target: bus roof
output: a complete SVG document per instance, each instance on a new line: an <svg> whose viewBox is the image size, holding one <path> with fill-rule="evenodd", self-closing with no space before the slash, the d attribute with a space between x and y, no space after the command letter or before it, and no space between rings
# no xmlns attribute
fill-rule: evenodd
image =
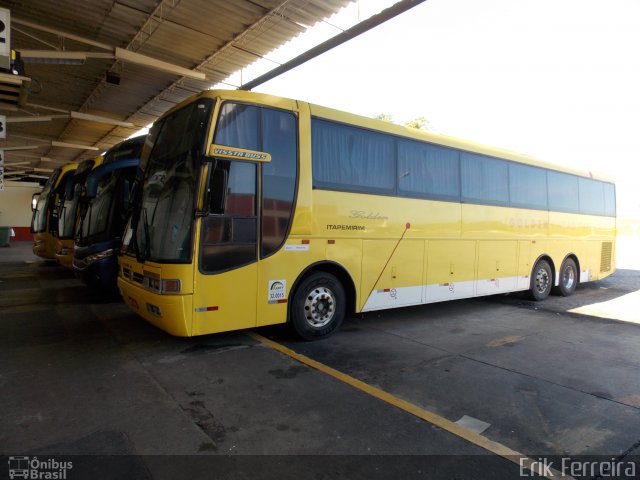
<svg viewBox="0 0 640 480"><path fill-rule="evenodd" d="M168 113L173 111L200 98L220 98L268 105L279 108L298 110L301 103L308 105L312 116L318 117L368 129L449 147L471 152L495 157L520 163L605 181L613 183L612 179L604 173L576 169L558 164L546 162L532 156L501 148L487 145L439 133L424 131L331 108L267 94L237 90L207 90L188 99L171 109Z"/></svg>
<svg viewBox="0 0 640 480"><path fill-rule="evenodd" d="M64 176L67 172L72 172L76 170L79 164L75 163L70 163L62 166L57 169L58 172L59 170L59 175L55 182L54 189L58 187Z"/></svg>

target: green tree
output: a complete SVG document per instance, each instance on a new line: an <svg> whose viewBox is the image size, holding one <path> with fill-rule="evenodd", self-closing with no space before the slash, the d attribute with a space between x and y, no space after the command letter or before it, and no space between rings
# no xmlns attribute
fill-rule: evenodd
<svg viewBox="0 0 640 480"><path fill-rule="evenodd" d="M420 117L409 121L404 124L404 126L421 130L426 131L432 131L433 128L429 121L426 117ZM383 113L378 113L373 116L374 119L379 120L385 121L391 123L396 123L393 118L392 114L381 112Z"/></svg>
<svg viewBox="0 0 640 480"><path fill-rule="evenodd" d="M420 117L406 123L405 126L418 129L421 130L427 131L431 131L432 127L429 121L426 117Z"/></svg>
<svg viewBox="0 0 640 480"><path fill-rule="evenodd" d="M391 114L387 113L378 113L373 116L374 119L379 120L385 121L391 123L395 123Z"/></svg>

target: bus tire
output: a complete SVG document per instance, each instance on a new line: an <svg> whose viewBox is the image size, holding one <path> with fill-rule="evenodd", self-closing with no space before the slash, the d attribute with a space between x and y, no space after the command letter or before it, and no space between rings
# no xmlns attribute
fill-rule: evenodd
<svg viewBox="0 0 640 480"><path fill-rule="evenodd" d="M345 317L346 305L346 296L343 286L335 276L325 272L315 272L305 278L297 288L292 301L290 313L291 324L296 333L305 340L317 340L328 336L337 331Z"/></svg>
<svg viewBox="0 0 640 480"><path fill-rule="evenodd" d="M547 260L541 259L536 264L532 272L529 294L532 299L536 301L541 301L547 298L552 288L552 279L553 279L551 267Z"/></svg>
<svg viewBox="0 0 640 480"><path fill-rule="evenodd" d="M572 295L575 291L577 286L578 280L577 267L575 261L571 258L564 259L564 261L559 272L559 285L553 288L553 293L557 295L566 296Z"/></svg>

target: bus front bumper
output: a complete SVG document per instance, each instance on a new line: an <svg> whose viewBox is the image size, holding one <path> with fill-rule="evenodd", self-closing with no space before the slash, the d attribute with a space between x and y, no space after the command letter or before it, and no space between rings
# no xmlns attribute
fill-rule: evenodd
<svg viewBox="0 0 640 480"><path fill-rule="evenodd" d="M117 286L124 301L131 309L150 323L172 335L183 337L192 336L192 294L178 295L162 295L149 291L118 276Z"/></svg>
<svg viewBox="0 0 640 480"><path fill-rule="evenodd" d="M34 233L33 253L37 256L46 259L55 259L56 245L56 240L51 234L47 233Z"/></svg>
<svg viewBox="0 0 640 480"><path fill-rule="evenodd" d="M55 256L57 262L62 266L70 270L73 270L73 256L74 244L73 240L65 239L62 240L58 239L57 244L57 250Z"/></svg>

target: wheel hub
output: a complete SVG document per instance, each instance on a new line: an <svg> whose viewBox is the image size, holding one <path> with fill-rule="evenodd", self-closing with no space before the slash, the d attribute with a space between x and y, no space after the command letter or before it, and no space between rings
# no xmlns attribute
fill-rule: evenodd
<svg viewBox="0 0 640 480"><path fill-rule="evenodd" d="M318 287L309 292L304 303L305 317L307 321L312 327L319 328L328 324L334 316L335 310L335 299L332 291L325 287Z"/></svg>
<svg viewBox="0 0 640 480"><path fill-rule="evenodd" d="M540 268L536 274L535 281L535 285L538 292L541 293L545 292L547 290L549 283L549 276L546 270Z"/></svg>
<svg viewBox="0 0 640 480"><path fill-rule="evenodd" d="M563 275L563 283L566 289L570 289L573 287L575 280L575 273L573 269L569 267L564 270Z"/></svg>

